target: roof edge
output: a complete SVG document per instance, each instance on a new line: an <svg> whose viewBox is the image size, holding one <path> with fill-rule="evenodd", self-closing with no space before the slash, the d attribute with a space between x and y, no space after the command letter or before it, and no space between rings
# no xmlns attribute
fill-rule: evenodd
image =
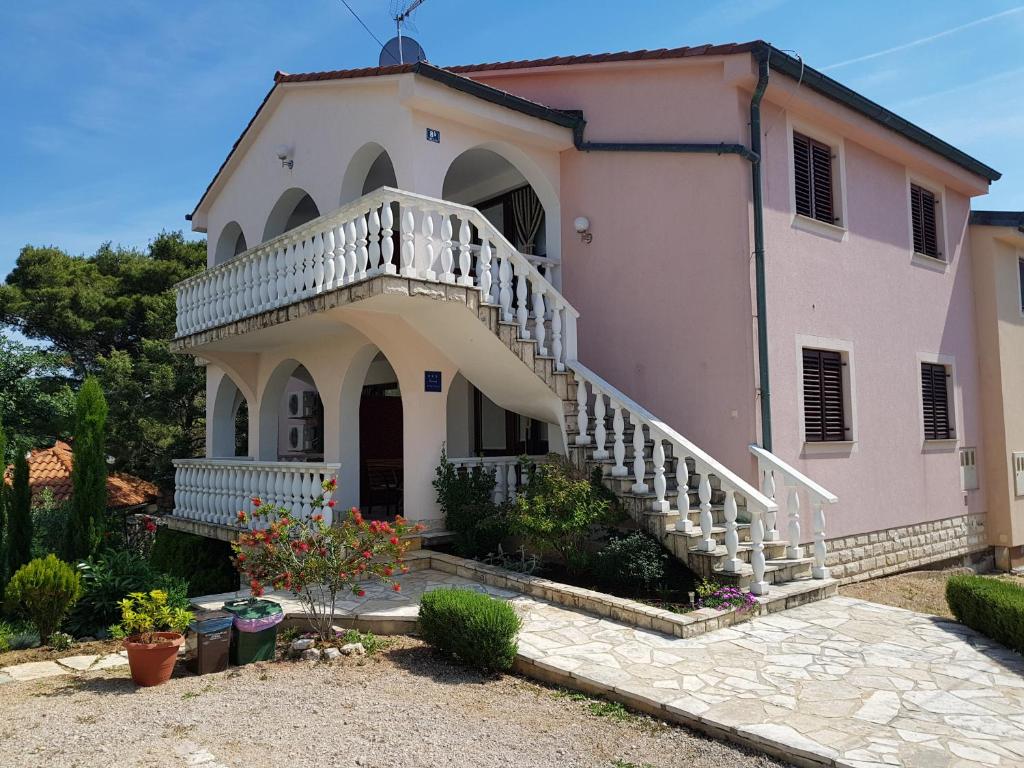
<svg viewBox="0 0 1024 768"><path fill-rule="evenodd" d="M1024 232L1024 211L975 210L971 210L969 219L969 223L973 225L984 226L993 226L1017 228L1019 231Z"/></svg>

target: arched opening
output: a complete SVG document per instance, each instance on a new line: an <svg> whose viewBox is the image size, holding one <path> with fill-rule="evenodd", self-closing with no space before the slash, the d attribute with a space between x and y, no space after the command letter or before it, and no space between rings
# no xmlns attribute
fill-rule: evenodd
<svg viewBox="0 0 1024 768"><path fill-rule="evenodd" d="M231 378L226 374L221 377L214 397L211 417L211 447L210 456L216 458L229 458L249 455L249 438L248 403L244 395Z"/></svg>
<svg viewBox="0 0 1024 768"><path fill-rule="evenodd" d="M362 147L355 153L350 161L343 178L339 204L343 205L383 186L399 187L393 163L389 154L379 143L371 142Z"/></svg>
<svg viewBox="0 0 1024 768"><path fill-rule="evenodd" d="M546 228L548 212L536 188L512 162L491 149L478 147L462 152L449 167L442 186L442 197L446 200L476 207L522 254L546 255L548 239Z"/></svg>
<svg viewBox="0 0 1024 768"><path fill-rule="evenodd" d="M292 359L281 363L270 377L260 402L259 459L263 461L291 461L322 462L324 458L324 409L318 388L307 368Z"/></svg>
<svg viewBox="0 0 1024 768"><path fill-rule="evenodd" d="M244 234L239 224L235 221L231 221L223 229L218 239L214 255L214 264L221 264L246 250L247 246Z"/></svg>
<svg viewBox="0 0 1024 768"><path fill-rule="evenodd" d="M268 215L262 238L264 242L302 225L320 216L320 212L315 202L310 195L300 188L291 188L283 193Z"/></svg>
<svg viewBox="0 0 1024 768"><path fill-rule="evenodd" d="M403 455L403 414L401 392L395 371L383 353L378 352L367 369L360 396L359 413L360 506L366 515L381 518L402 513L404 488Z"/></svg>

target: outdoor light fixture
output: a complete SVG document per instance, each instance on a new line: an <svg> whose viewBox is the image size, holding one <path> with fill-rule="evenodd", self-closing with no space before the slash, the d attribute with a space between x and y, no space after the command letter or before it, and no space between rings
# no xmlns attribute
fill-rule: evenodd
<svg viewBox="0 0 1024 768"><path fill-rule="evenodd" d="M576 232L580 234L581 241L589 244L592 242L593 236L589 230L590 228L590 223L588 218L584 216L579 216L574 221L574 225Z"/></svg>
<svg viewBox="0 0 1024 768"><path fill-rule="evenodd" d="M281 166L292 169L294 165L293 152L291 147L281 144L276 149L277 158L281 161Z"/></svg>

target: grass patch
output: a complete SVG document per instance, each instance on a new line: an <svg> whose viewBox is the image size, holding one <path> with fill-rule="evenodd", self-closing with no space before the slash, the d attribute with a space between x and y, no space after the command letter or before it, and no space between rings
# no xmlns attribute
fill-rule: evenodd
<svg viewBox="0 0 1024 768"><path fill-rule="evenodd" d="M646 717L634 713L618 702L606 699L592 697L578 691L558 687L552 694L554 698L584 704L589 715L596 717L607 718L617 722L636 721L648 721Z"/></svg>
<svg viewBox="0 0 1024 768"><path fill-rule="evenodd" d="M615 759L611 764L612 768L653 768L653 766L649 763L638 764L620 759Z"/></svg>

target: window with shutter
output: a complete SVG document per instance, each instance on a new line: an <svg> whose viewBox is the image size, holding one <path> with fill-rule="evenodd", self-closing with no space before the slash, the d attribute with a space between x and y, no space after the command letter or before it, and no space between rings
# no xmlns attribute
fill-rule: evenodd
<svg viewBox="0 0 1024 768"><path fill-rule="evenodd" d="M924 433L925 440L939 440L952 439L954 435L950 417L948 377L950 372L945 364L921 363L921 368Z"/></svg>
<svg viewBox="0 0 1024 768"><path fill-rule="evenodd" d="M933 193L919 186L912 184L910 189L911 199L911 213L914 251L935 258L941 258L938 243L937 214L937 199Z"/></svg>
<svg viewBox="0 0 1024 768"><path fill-rule="evenodd" d="M827 145L804 135L794 132L793 137L794 181L796 213L832 224L836 221L834 210L834 201L832 149Z"/></svg>
<svg viewBox="0 0 1024 768"><path fill-rule="evenodd" d="M847 439L847 431L845 423L845 397L843 375L843 362L841 354L835 351L803 348L803 381L805 436L806 442L826 442L843 441Z"/></svg>

